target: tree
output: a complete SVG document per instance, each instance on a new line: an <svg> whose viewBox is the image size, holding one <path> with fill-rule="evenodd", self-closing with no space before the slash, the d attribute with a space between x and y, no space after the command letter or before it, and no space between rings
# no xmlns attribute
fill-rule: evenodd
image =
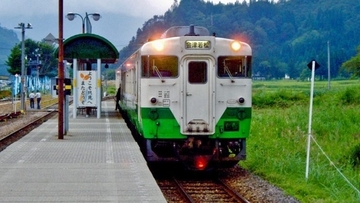
<svg viewBox="0 0 360 203"><path fill-rule="evenodd" d="M25 54L24 58L25 66L26 68L28 66L30 61L36 61L40 64L39 75L45 75L51 77L55 76L57 73L57 60L53 54L55 49L53 45L49 45L43 42L37 42L30 39L26 39L24 43L25 43L25 48L24 52ZM21 73L21 43L14 45L11 51L10 55L5 63L10 67L6 70L13 75Z"/></svg>
<svg viewBox="0 0 360 203"><path fill-rule="evenodd" d="M7 69L8 72L13 75L22 73L21 72L21 50L19 45L14 45L16 46L12 48L11 53L6 62L5 62L7 66L11 67Z"/></svg>
<svg viewBox="0 0 360 203"><path fill-rule="evenodd" d="M358 46L357 51L358 52L356 56L353 57L349 60L343 63L341 67L352 73L356 76L360 76L360 46Z"/></svg>
<svg viewBox="0 0 360 203"><path fill-rule="evenodd" d="M360 1L348 0L341 1L331 0L324 1L312 0L252 0L248 1L239 0L234 4L213 3L206 0L173 0L174 4L164 15L160 25L155 17L144 24L135 37L121 52L124 58L130 55L143 41L172 26L192 24L208 28L211 33L215 33L219 37L239 39L249 44L253 51L253 73L261 73L273 78L283 77L284 72L294 78L305 76L303 69L310 60L315 59L324 66L327 62L326 42L331 41L331 77L345 77L344 68L340 76L339 69L345 60L356 54L356 48L360 43L358 22L360 22L360 16L358 10L360 6ZM327 68L319 69L319 74L327 75ZM269 62L271 68L277 68L269 73L267 67ZM352 67L360 67L352 63Z"/></svg>
<svg viewBox="0 0 360 203"><path fill-rule="evenodd" d="M259 70L261 73L261 75L263 75L267 78L265 79L270 79L272 77L271 68L271 63L268 61L263 61L259 63Z"/></svg>
<svg viewBox="0 0 360 203"><path fill-rule="evenodd" d="M41 54L40 60L41 58L42 64L40 71L39 69L39 74L42 75L46 75L50 77L52 77L56 76L58 72L57 67L57 60L55 56L54 57L54 52L55 48L54 45L50 45L46 43L41 42L39 43L38 44L39 48L38 48Z"/></svg>

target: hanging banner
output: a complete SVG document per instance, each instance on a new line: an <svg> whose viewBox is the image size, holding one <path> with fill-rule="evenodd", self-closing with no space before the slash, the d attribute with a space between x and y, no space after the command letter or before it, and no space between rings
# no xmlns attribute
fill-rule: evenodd
<svg viewBox="0 0 360 203"><path fill-rule="evenodd" d="M93 107L97 106L96 101L97 96L96 95L96 71L78 71L78 75L77 77L78 81L77 88L78 96L77 100L78 107Z"/></svg>

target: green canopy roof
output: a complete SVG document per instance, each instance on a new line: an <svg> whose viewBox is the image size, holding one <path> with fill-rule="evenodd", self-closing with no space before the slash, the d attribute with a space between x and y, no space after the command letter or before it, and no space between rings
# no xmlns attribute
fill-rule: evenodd
<svg viewBox="0 0 360 203"><path fill-rule="evenodd" d="M65 40L63 45L64 47L64 60L71 62L75 58L82 60L83 59L95 63L97 59L101 59L103 63L115 63L118 58L119 54L114 45L106 39L98 35L87 33L75 35ZM58 49L56 53L58 57Z"/></svg>

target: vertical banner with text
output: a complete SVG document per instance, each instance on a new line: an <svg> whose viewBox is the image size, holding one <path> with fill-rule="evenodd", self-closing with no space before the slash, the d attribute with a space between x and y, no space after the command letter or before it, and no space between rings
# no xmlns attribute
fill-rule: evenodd
<svg viewBox="0 0 360 203"><path fill-rule="evenodd" d="M80 107L94 107L97 105L96 102L96 75L96 71L78 71L78 77L77 75L78 81L77 87L78 89L77 100L79 108Z"/></svg>

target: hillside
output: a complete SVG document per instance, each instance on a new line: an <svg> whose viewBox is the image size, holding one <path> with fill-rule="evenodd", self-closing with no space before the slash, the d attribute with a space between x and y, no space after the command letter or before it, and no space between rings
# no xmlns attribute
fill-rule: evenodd
<svg viewBox="0 0 360 203"><path fill-rule="evenodd" d="M158 38L159 34L174 25L188 25L192 24L207 27L211 33L215 32L217 36L239 39L249 43L253 47L254 63L254 73L262 75L268 79L283 78L286 73L292 78L305 79L311 74L305 65L314 58L322 67L317 72L318 77L327 78L327 65L328 58L327 49L329 44L330 51L331 77L349 77L350 75L340 69L341 64L356 54L356 49L360 44L360 38L356 36L360 31L360 27L357 25L360 19L360 1L346 0L341 1L329 0L278 0L276 4L271 0L252 0L248 3L240 0L233 4L213 4L204 0L180 0L174 0L172 7L163 15L155 16L144 23L143 27L138 29L137 34L121 52L123 57L120 62L128 56L150 38Z"/></svg>
<svg viewBox="0 0 360 203"><path fill-rule="evenodd" d="M5 64L5 62L11 52L11 50L17 42L18 43L19 43L19 39L17 37L16 33L12 30L10 30L0 26L0 76L9 75L8 71L7 73L7 68L8 68Z"/></svg>
<svg viewBox="0 0 360 203"><path fill-rule="evenodd" d="M215 32L218 37L226 37L243 40L251 45L253 49L253 73L263 76L268 79L276 79L283 78L286 74L295 79L304 79L310 77L310 72L306 66L310 60L315 59L321 66L316 73L317 77L327 79L328 69L328 47L329 49L331 78L349 78L351 75L340 68L343 63L356 55L356 50L360 43L360 39L357 35L360 31L358 24L360 20L360 1L348 0L339 1L333 0L276 0L252 0L248 3L244 0L239 0L235 3L225 4L220 3L215 5L205 0L173 0L173 4L168 11L161 15L157 15L145 22L137 31L134 38L130 40L129 44L121 50L120 63L150 38L158 38L162 32L172 26L179 25L188 25L192 24L207 27L211 33ZM4 65L6 59L12 47L19 42L16 35L13 31L0 27L0 75L8 74Z"/></svg>

